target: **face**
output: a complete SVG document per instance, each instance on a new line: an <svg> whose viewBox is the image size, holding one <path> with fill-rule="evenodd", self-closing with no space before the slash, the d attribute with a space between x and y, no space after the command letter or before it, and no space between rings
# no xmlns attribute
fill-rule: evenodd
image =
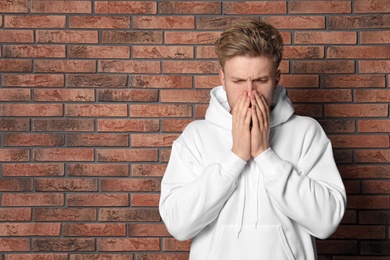
<svg viewBox="0 0 390 260"><path fill-rule="evenodd" d="M240 56L235 56L225 62L224 68L220 70L219 76L224 89L227 93L228 102L231 108L233 108L241 94L245 91L251 95L253 90L255 90L264 96L269 106L271 106L274 91L278 84L280 79L280 72L276 67L273 61L270 57L262 56L258 57Z"/></svg>

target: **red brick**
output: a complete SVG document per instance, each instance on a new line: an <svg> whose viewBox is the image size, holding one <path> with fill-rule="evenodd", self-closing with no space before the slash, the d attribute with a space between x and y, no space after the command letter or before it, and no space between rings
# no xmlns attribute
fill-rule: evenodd
<svg viewBox="0 0 390 260"><path fill-rule="evenodd" d="M0 118L0 131L4 131L8 132L10 131L14 132L23 131L29 131L30 129L30 120L28 119L24 119L6 118Z"/></svg>
<svg viewBox="0 0 390 260"><path fill-rule="evenodd" d="M381 240L383 241L362 241L361 244L360 250L363 255L373 254L377 255L388 256L390 255L390 241L385 241Z"/></svg>
<svg viewBox="0 0 390 260"><path fill-rule="evenodd" d="M0 221L11 222L31 221L32 217L32 209L30 208L0 208Z"/></svg>
<svg viewBox="0 0 390 260"><path fill-rule="evenodd" d="M382 163L386 163L390 161L390 150L382 150L377 149L373 150L356 150L356 161L359 162L371 162Z"/></svg>
<svg viewBox="0 0 390 260"><path fill-rule="evenodd" d="M96 72L96 62L91 60L35 60L34 65L34 69L36 72L65 73L81 73Z"/></svg>
<svg viewBox="0 0 390 260"><path fill-rule="evenodd" d="M182 254L175 253L171 254L139 254L134 257L136 257L135 260L185 260L189 259L189 255L188 253Z"/></svg>
<svg viewBox="0 0 390 260"><path fill-rule="evenodd" d="M352 150L345 150L347 149L339 150L335 149L334 152L334 157L337 164L346 163L352 163L353 159L353 157Z"/></svg>
<svg viewBox="0 0 390 260"><path fill-rule="evenodd" d="M48 222L55 221L83 221L87 222L92 221L96 221L96 209L88 208L80 208L76 209L68 208L35 208L34 211L34 221L38 221L40 222L44 221Z"/></svg>
<svg viewBox="0 0 390 260"><path fill-rule="evenodd" d="M164 224L130 224L128 230L129 236L141 236L141 237L145 236L149 237L162 236L170 236Z"/></svg>
<svg viewBox="0 0 390 260"><path fill-rule="evenodd" d="M356 241L344 240L318 240L316 241L318 254L326 254L337 255L341 254L344 255L351 254L355 254L358 252L357 249L357 243Z"/></svg>
<svg viewBox="0 0 390 260"><path fill-rule="evenodd" d="M190 123L195 120L189 119L164 119L166 120L162 120L162 132L177 132L181 133L189 123Z"/></svg>
<svg viewBox="0 0 390 260"><path fill-rule="evenodd" d="M129 90L99 90L97 91L98 97L98 101L103 102L157 102L158 100L158 90L133 89Z"/></svg>
<svg viewBox="0 0 390 260"><path fill-rule="evenodd" d="M157 12L157 4L154 2L147 2L127 1L97 1L99 2L95 2L95 13L99 14L103 13L104 15L105 13L112 14L156 14Z"/></svg>
<svg viewBox="0 0 390 260"><path fill-rule="evenodd" d="M160 154L160 160L158 161L163 162L168 162L168 161L170 158L171 149L161 149Z"/></svg>
<svg viewBox="0 0 390 260"><path fill-rule="evenodd" d="M7 256L7 260L68 260L68 255L66 254L59 254L61 253L55 254L48 254L44 253L46 254L8 254Z"/></svg>
<svg viewBox="0 0 390 260"><path fill-rule="evenodd" d="M389 102L390 100L390 92L387 90L355 90L355 102L378 102L376 103L383 102Z"/></svg>
<svg viewBox="0 0 390 260"><path fill-rule="evenodd" d="M157 118L164 117L191 117L192 113L192 106L188 104L153 104L151 105L130 105L130 116L133 117L159 117Z"/></svg>
<svg viewBox="0 0 390 260"><path fill-rule="evenodd" d="M130 48L126 46L70 46L68 50L68 57L71 58L81 58L79 59L88 58L96 58L98 59L103 58L101 59L108 58L130 58Z"/></svg>
<svg viewBox="0 0 390 260"><path fill-rule="evenodd" d="M190 74L188 73L195 74L203 74L218 73L220 68L219 63L215 61L203 61L197 60L199 61L163 61L163 73L183 73Z"/></svg>
<svg viewBox="0 0 390 260"><path fill-rule="evenodd" d="M132 164L131 166L132 176L152 176L161 177L163 176L166 169L166 164Z"/></svg>
<svg viewBox="0 0 390 260"><path fill-rule="evenodd" d="M165 1L160 3L160 8L159 13L164 14L222 14L222 9L221 2L194 1Z"/></svg>
<svg viewBox="0 0 390 260"><path fill-rule="evenodd" d="M129 142L129 138L128 134L68 134L67 137L67 146L80 146L85 147L85 146L89 147L106 146L128 146Z"/></svg>
<svg viewBox="0 0 390 260"><path fill-rule="evenodd" d="M359 132L373 132L377 133L378 132L388 132L388 131L390 128L390 122L387 120L359 120L358 123L358 128Z"/></svg>
<svg viewBox="0 0 390 260"><path fill-rule="evenodd" d="M260 19L256 16L215 16L211 17L205 16L200 16L196 17L196 28L200 30L223 30L236 23L242 21L247 21L258 20Z"/></svg>
<svg viewBox="0 0 390 260"><path fill-rule="evenodd" d="M94 152L92 148L48 148L42 149L36 148L38 149L33 149L33 160L36 161L93 161L94 159Z"/></svg>
<svg viewBox="0 0 390 260"><path fill-rule="evenodd" d="M210 95L209 90L160 90L160 100L163 102L172 102L191 103L208 103L210 99Z"/></svg>
<svg viewBox="0 0 390 260"><path fill-rule="evenodd" d="M322 60L314 61L293 61L293 74L303 74L307 73L312 74L332 74L351 73L355 73L355 65L354 61L350 60L338 60L336 61Z"/></svg>
<svg viewBox="0 0 390 260"><path fill-rule="evenodd" d="M197 46L196 49L196 58L199 59L210 59L217 58L217 56L215 52L215 46Z"/></svg>
<svg viewBox="0 0 390 260"><path fill-rule="evenodd" d="M193 59L194 57L194 47L190 46L134 46L132 47L133 53L133 58L146 58L171 59Z"/></svg>
<svg viewBox="0 0 390 260"><path fill-rule="evenodd" d="M3 74L2 77L3 86L6 87L64 87L64 76L56 74L32 74L34 75L28 74L25 75L21 74Z"/></svg>
<svg viewBox="0 0 390 260"><path fill-rule="evenodd" d="M346 210L343 217L341 221L342 224L346 224L357 223L356 211L354 210Z"/></svg>
<svg viewBox="0 0 390 260"><path fill-rule="evenodd" d="M325 107L325 116L328 117L388 117L388 105L382 104L326 104Z"/></svg>
<svg viewBox="0 0 390 260"><path fill-rule="evenodd" d="M80 132L85 132L94 131L94 120L92 119L71 119L67 118L69 119L33 119L33 130L36 131L47 131L58 132L56 131L63 132L75 132L73 131Z"/></svg>
<svg viewBox="0 0 390 260"><path fill-rule="evenodd" d="M279 29L325 29L325 17L323 16L268 16L261 19L264 21L271 24L275 27Z"/></svg>
<svg viewBox="0 0 390 260"><path fill-rule="evenodd" d="M360 73L390 73L390 60L370 60L366 61L358 61L358 64Z"/></svg>
<svg viewBox="0 0 390 260"><path fill-rule="evenodd" d="M126 164L69 164L67 167L67 172L68 176L86 176L90 177L97 176L101 177L106 176L114 177L115 176L121 177L129 176L129 166Z"/></svg>
<svg viewBox="0 0 390 260"><path fill-rule="evenodd" d="M317 59L324 58L324 47L322 46L285 46L283 54L283 58L286 59Z"/></svg>
<svg viewBox="0 0 390 260"><path fill-rule="evenodd" d="M44 45L9 45L4 47L4 52L3 56L6 58L65 58L66 54L65 53L65 45L50 45L52 46Z"/></svg>
<svg viewBox="0 0 390 260"><path fill-rule="evenodd" d="M208 107L209 106L205 104L203 105L195 105L195 111L194 113L196 118L204 118L206 111Z"/></svg>
<svg viewBox="0 0 390 260"><path fill-rule="evenodd" d="M317 89L313 89L295 90L291 89L287 92L292 102L322 102L320 103L327 102L351 102L352 100L352 91L350 90L329 90Z"/></svg>
<svg viewBox="0 0 390 260"><path fill-rule="evenodd" d="M13 102L22 101L30 101L31 99L30 90L28 89L0 89L0 102L5 101L15 101Z"/></svg>
<svg viewBox="0 0 390 260"><path fill-rule="evenodd" d="M111 254L71 254L70 256L70 260L133 260L133 254L125 253L127 254L115 254L109 253Z"/></svg>
<svg viewBox="0 0 390 260"><path fill-rule="evenodd" d="M191 241L187 240L188 241L179 241L173 238L163 238L163 251L189 251L190 249Z"/></svg>
<svg viewBox="0 0 390 260"><path fill-rule="evenodd" d="M3 148L1 149L0 150L0 162L4 162L11 161L18 162L29 161L30 159L30 157L29 150L25 149L19 149L7 148Z"/></svg>
<svg viewBox="0 0 390 260"><path fill-rule="evenodd" d="M161 73L160 68L160 62L158 61L142 61L128 60L124 61L118 60L100 60L99 63L98 68L98 72L124 73L146 73L144 74L152 73L154 74Z"/></svg>
<svg viewBox="0 0 390 260"><path fill-rule="evenodd" d="M163 36L161 31L103 31L102 34L102 43L113 44L161 44L163 39Z"/></svg>
<svg viewBox="0 0 390 260"><path fill-rule="evenodd" d="M153 161L157 161L158 154L156 149L98 149L97 152L97 158L99 162L129 162L148 161L152 162Z"/></svg>
<svg viewBox="0 0 390 260"><path fill-rule="evenodd" d="M133 19L133 28L138 29L195 29L195 20L193 16L134 16Z"/></svg>
<svg viewBox="0 0 390 260"><path fill-rule="evenodd" d="M179 135L177 134L133 134L131 138L131 146L134 147L156 147L167 146L171 146L173 141L177 139Z"/></svg>
<svg viewBox="0 0 390 260"><path fill-rule="evenodd" d="M100 190L106 192L129 192L150 191L160 191L160 182L162 182L158 179L120 179L116 178L118 179L102 179L100 182Z"/></svg>
<svg viewBox="0 0 390 260"><path fill-rule="evenodd" d="M368 211L359 211L359 223L364 224L389 224L390 222L390 210L374 210L376 211L370 210L366 210Z"/></svg>
<svg viewBox="0 0 390 260"><path fill-rule="evenodd" d="M8 236L12 237L13 236L59 236L60 232L61 224L56 224L52 223L48 224L42 223L9 223L1 224L0 222L0 236Z"/></svg>
<svg viewBox="0 0 390 260"><path fill-rule="evenodd" d="M32 61L30 60L12 60L8 59L6 60L0 60L0 72L32 72Z"/></svg>
<svg viewBox="0 0 390 260"><path fill-rule="evenodd" d="M65 178L67 179L59 178L49 178L51 179L45 178L45 179L41 178L39 179L35 179L35 191L53 191L51 192L59 191L67 191L71 192L86 191L98 191L98 184L97 180L93 179L71 178Z"/></svg>
<svg viewBox="0 0 390 260"><path fill-rule="evenodd" d="M347 120L343 119L337 120L339 119L335 119L333 120L320 120L319 122L323 128L326 133L350 133L355 132L355 121L353 120Z"/></svg>
<svg viewBox="0 0 390 260"><path fill-rule="evenodd" d="M220 80L218 76L210 76L196 75L195 77L194 75L195 87L198 88L213 88L213 87L221 85L221 84Z"/></svg>
<svg viewBox="0 0 390 260"><path fill-rule="evenodd" d="M329 137L332 142L333 147L336 148L373 148L378 147L376 148L385 147L389 147L390 143L389 142L389 137L386 135L330 135Z"/></svg>
<svg viewBox="0 0 390 260"><path fill-rule="evenodd" d="M31 2L31 12L34 13L86 13L90 13L92 12L92 8L91 1L79 0L57 0L39 1L36 0Z"/></svg>
<svg viewBox="0 0 390 260"><path fill-rule="evenodd" d="M4 146L63 146L65 143L65 136L62 134L34 134L30 133L28 134L5 134L4 137Z"/></svg>
<svg viewBox="0 0 390 260"><path fill-rule="evenodd" d="M126 234L126 224L84 224L86 223L79 224L75 224L71 223L73 224L63 224L63 234L65 237L70 236L83 236L87 237L94 236L92 237L111 236L125 236Z"/></svg>
<svg viewBox="0 0 390 260"><path fill-rule="evenodd" d="M215 42L219 37L221 33L220 32L198 31L194 32L176 31L167 31L169 32L165 32L165 43L168 44L214 44Z"/></svg>
<svg viewBox="0 0 390 260"><path fill-rule="evenodd" d="M159 238L97 238L98 244L97 250L102 252L107 251L160 251L160 245Z"/></svg>
<svg viewBox="0 0 390 260"><path fill-rule="evenodd" d="M8 176L6 177L15 176L22 177L27 176L25 177L36 176L63 176L64 174L64 164L54 164L56 163L50 164L23 164L17 163L19 164L3 164L2 167L2 172L3 176Z"/></svg>
<svg viewBox="0 0 390 260"><path fill-rule="evenodd" d="M0 104L0 116L62 116L63 112L62 105L50 104L44 104L46 105L40 104Z"/></svg>
<svg viewBox="0 0 390 260"><path fill-rule="evenodd" d="M0 247L2 252L25 252L30 251L30 239L26 238L0 238Z"/></svg>
<svg viewBox="0 0 390 260"><path fill-rule="evenodd" d="M11 1L4 1L0 2L0 12L5 13L27 13L28 11L28 4L29 4L28 0L15 0Z"/></svg>
<svg viewBox="0 0 390 260"><path fill-rule="evenodd" d="M84 44L91 43L98 43L98 31L76 30L36 30L36 41L43 43L79 43L77 44L86 43Z"/></svg>
<svg viewBox="0 0 390 260"><path fill-rule="evenodd" d="M283 59L279 65L279 68L278 69L282 72L280 73L284 74L290 73L290 62L288 61L283 61Z"/></svg>
<svg viewBox="0 0 390 260"><path fill-rule="evenodd" d="M236 2L225 2L223 10L224 14L246 14L244 15L251 14L286 14L287 12L286 1L256 1L242 2L238 1Z"/></svg>
<svg viewBox="0 0 390 260"><path fill-rule="evenodd" d="M5 43L9 42L12 43L33 43L34 41L34 35L32 30L0 30L0 42Z"/></svg>
<svg viewBox="0 0 390 260"><path fill-rule="evenodd" d="M294 34L294 43L297 44L357 44L357 36L356 32L352 32L324 31L312 31L308 32L302 31L295 31Z"/></svg>
<svg viewBox="0 0 390 260"><path fill-rule="evenodd" d="M37 252L65 252L84 251L84 252L88 251L90 252L95 251L95 239L91 238L32 238L32 251Z"/></svg>
<svg viewBox="0 0 390 260"><path fill-rule="evenodd" d="M385 227L383 226L368 226L358 225L348 226L340 225L337 230L331 237L331 238L338 239L384 239L385 237Z"/></svg>
<svg viewBox="0 0 390 260"><path fill-rule="evenodd" d="M289 2L289 13L293 14L297 14L306 13L311 14L316 13L320 14L329 13L351 13L351 3L348 1L295 1L293 2Z"/></svg>
<svg viewBox="0 0 390 260"><path fill-rule="evenodd" d="M281 77L280 84L287 88L318 88L319 86L319 76L317 75L282 75Z"/></svg>
<svg viewBox="0 0 390 260"><path fill-rule="evenodd" d="M160 127L159 126L159 121L154 119L98 119L98 131L101 132L154 132L159 131Z"/></svg>
<svg viewBox="0 0 390 260"><path fill-rule="evenodd" d="M127 75L109 75L87 74L77 74L75 75L66 75L66 83L67 87L73 87L94 88L123 88L127 86Z"/></svg>
<svg viewBox="0 0 390 260"><path fill-rule="evenodd" d="M315 117L313 118L322 117L323 113L323 109L322 105L312 104L294 104L294 107L293 105L296 114L304 116Z"/></svg>
<svg viewBox="0 0 390 260"><path fill-rule="evenodd" d="M66 202L69 207L95 207L108 206L112 207L117 206L129 206L129 194L105 194L101 193L97 194L92 194L68 194L67 197Z"/></svg>
<svg viewBox="0 0 390 260"><path fill-rule="evenodd" d="M129 29L130 27L130 17L128 16L70 16L68 17L69 21L69 28L73 28L100 29Z"/></svg>
<svg viewBox="0 0 390 260"><path fill-rule="evenodd" d="M328 17L328 29L333 30L337 30L346 29L350 30L352 29L375 28L390 28L390 15L382 15L377 14L373 15L351 16L332 16Z"/></svg>
<svg viewBox="0 0 390 260"><path fill-rule="evenodd" d="M161 220L160 215L158 209L152 208L145 208L141 209L135 208L103 208L99 210L99 222L107 222L105 221L115 222L157 222Z"/></svg>
<svg viewBox="0 0 390 260"><path fill-rule="evenodd" d="M131 195L131 205L134 207L158 207L159 205L160 195L158 194L137 194L135 193Z"/></svg>
<svg viewBox="0 0 390 260"><path fill-rule="evenodd" d="M0 179L0 191L9 191L13 192L22 191L26 192L27 191L32 191L33 189L33 184L32 179L25 179L7 178L4 178Z"/></svg>
<svg viewBox="0 0 390 260"><path fill-rule="evenodd" d="M377 43L381 44L390 43L390 30L382 30L378 31L361 31L360 34L360 43L363 44L370 44Z"/></svg>
<svg viewBox="0 0 390 260"><path fill-rule="evenodd" d="M126 104L65 104L65 116L85 117L115 117L120 116L118 117L128 116L128 110Z"/></svg>
<svg viewBox="0 0 390 260"><path fill-rule="evenodd" d="M66 16L52 15L33 15L35 16L29 15L7 15L4 19L4 26L7 28L61 28L65 28L66 24Z"/></svg>
<svg viewBox="0 0 390 260"><path fill-rule="evenodd" d="M35 89L33 90L34 96L34 101L43 101L66 102L76 102L95 101L95 99L94 90L86 89L49 89L51 90L43 89Z"/></svg>
<svg viewBox="0 0 390 260"><path fill-rule="evenodd" d="M389 59L390 57L390 46L331 46L327 48L327 58L337 58L360 59L384 59L382 58Z"/></svg>
<svg viewBox="0 0 390 260"><path fill-rule="evenodd" d="M360 178L366 179L364 178L389 178L390 176L390 166L384 165L379 165L381 164L377 165L343 165L339 166L339 169L343 178L351 178L355 179Z"/></svg>
<svg viewBox="0 0 390 260"><path fill-rule="evenodd" d="M130 76L130 86L136 88L188 88L192 88L192 77L190 76L169 76L161 75L163 76L157 75L159 76L141 75Z"/></svg>
<svg viewBox="0 0 390 260"><path fill-rule="evenodd" d="M26 193L22 194L10 193L4 193L2 197L2 206L38 206L36 207L42 206L52 206L50 207L59 206L64 206L64 194L54 193Z"/></svg>
<svg viewBox="0 0 390 260"><path fill-rule="evenodd" d="M376 88L380 87L385 88L385 75L373 75L324 75L322 80L321 85L326 88Z"/></svg>
<svg viewBox="0 0 390 260"><path fill-rule="evenodd" d="M390 193L390 181L384 180L365 180L361 183L363 183L363 191L364 193L377 194L385 194Z"/></svg>
<svg viewBox="0 0 390 260"><path fill-rule="evenodd" d="M371 1L363 0L355 0L354 3L354 13L382 13L380 12L386 13L390 12L390 4L388 1L384 0L369 0Z"/></svg>

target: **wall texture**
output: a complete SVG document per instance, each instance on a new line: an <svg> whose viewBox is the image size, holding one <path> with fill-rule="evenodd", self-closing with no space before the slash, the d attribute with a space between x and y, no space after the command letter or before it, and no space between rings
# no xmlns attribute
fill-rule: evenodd
<svg viewBox="0 0 390 260"><path fill-rule="evenodd" d="M390 2L386 0L322 1L180 1L0 0L0 68L1 76L0 99L0 259L13 260L73 260L88 259L179 260L188 259L189 242L179 242L169 236L158 214L160 182L170 154L170 145L188 123L204 116L211 87L219 84L217 73L219 68L212 44L226 26L238 20L255 18L269 22L281 30L285 43L282 84L286 86L298 114L312 116L321 123L332 141L336 158L348 193L348 209L340 227L329 239L317 241L320 260L386 260L390 259L390 151L389 147L390 55Z"/></svg>

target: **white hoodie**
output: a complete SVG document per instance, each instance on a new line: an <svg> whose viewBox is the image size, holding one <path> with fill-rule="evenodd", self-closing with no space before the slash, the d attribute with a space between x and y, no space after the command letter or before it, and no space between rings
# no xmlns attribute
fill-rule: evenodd
<svg viewBox="0 0 390 260"><path fill-rule="evenodd" d="M279 85L275 91L271 115L270 148L255 158L245 162L232 152L232 117L225 92L221 86L212 89L210 103L204 119L190 123L177 140L173 143L170 161L162 181L160 205L160 214L169 232L178 240L193 239L190 254L190 260L272 260L306 260L317 259L314 237L325 239L335 231L345 211L346 198L345 190L333 157L331 143L319 124L312 118L293 115L293 108L284 88Z"/></svg>

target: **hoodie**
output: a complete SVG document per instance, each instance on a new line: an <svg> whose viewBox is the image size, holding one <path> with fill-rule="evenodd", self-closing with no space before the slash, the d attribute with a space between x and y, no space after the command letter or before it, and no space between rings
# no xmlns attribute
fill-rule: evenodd
<svg viewBox="0 0 390 260"><path fill-rule="evenodd" d="M284 88L279 85L275 91L270 118L270 147L260 155L247 161L242 160L232 152L232 117L225 90L220 86L211 90L211 98L204 120L195 121L189 124L172 146L171 156L162 183L159 209L162 218L170 234L179 240L192 239L190 254L190 260L235 260L239 259L252 260L264 259L289 260L306 260L317 259L315 243L315 238L325 239L335 231L345 212L346 198L344 186L334 160L331 144L318 122L311 118L294 115L294 110Z"/></svg>

